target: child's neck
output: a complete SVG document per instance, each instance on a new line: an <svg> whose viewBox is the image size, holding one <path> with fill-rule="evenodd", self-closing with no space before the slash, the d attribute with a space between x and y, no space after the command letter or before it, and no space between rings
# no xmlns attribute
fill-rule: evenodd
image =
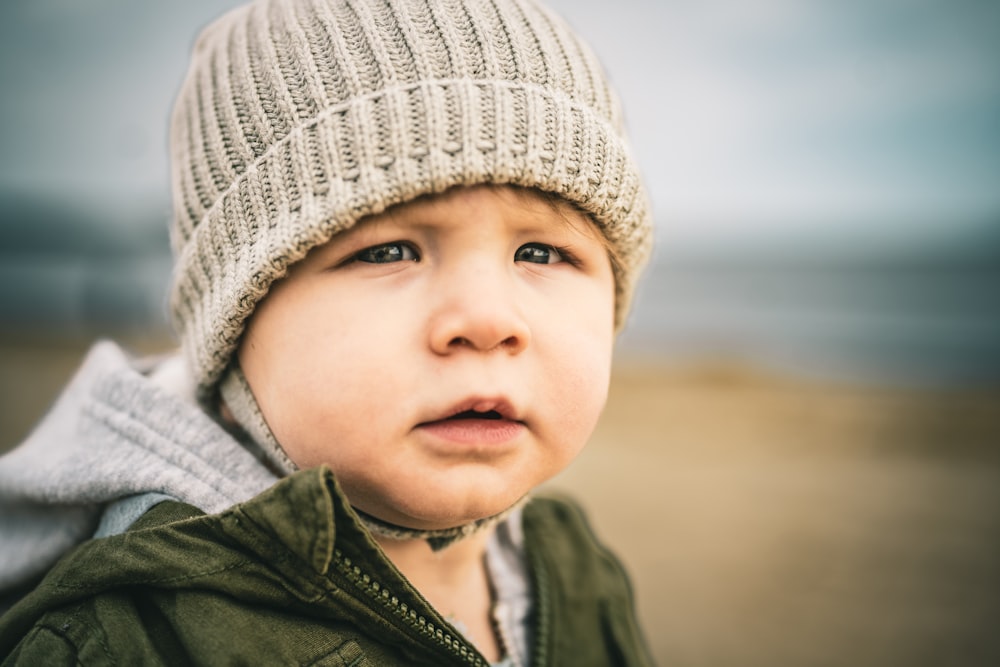
<svg viewBox="0 0 1000 667"><path fill-rule="evenodd" d="M376 538L386 555L431 605L450 621L456 621L467 634L466 638L491 662L497 662L503 655L497 638L492 618L492 589L485 561L486 543L493 531L492 528L461 540L439 551L433 551L425 540L394 540L386 538Z"/></svg>

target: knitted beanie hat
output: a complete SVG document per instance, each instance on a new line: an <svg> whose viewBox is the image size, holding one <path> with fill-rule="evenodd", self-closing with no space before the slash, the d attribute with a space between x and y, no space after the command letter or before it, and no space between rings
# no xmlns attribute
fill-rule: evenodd
<svg viewBox="0 0 1000 667"><path fill-rule="evenodd" d="M222 16L199 36L172 118L171 142L174 207L172 242L176 260L171 295L171 312L203 399L214 395L255 306L295 261L365 217L428 193L439 193L453 186L489 183L525 186L559 195L588 213L616 250L616 325L622 326L638 271L650 252L652 227L646 195L625 139L620 109L595 58L562 21L531 0L260 0Z"/></svg>

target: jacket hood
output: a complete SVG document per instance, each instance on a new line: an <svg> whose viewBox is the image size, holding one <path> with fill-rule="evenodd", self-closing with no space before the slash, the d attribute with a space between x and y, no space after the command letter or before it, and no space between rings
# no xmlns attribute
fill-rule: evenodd
<svg viewBox="0 0 1000 667"><path fill-rule="evenodd" d="M99 532L106 534L121 532L146 509L160 500L174 499L213 514L254 496L278 481L276 476L230 434L199 407L188 390L183 363L177 356L165 358L146 373L115 344L104 342L96 344L49 413L21 445L0 458L0 610L6 598L36 581L69 549Z"/></svg>

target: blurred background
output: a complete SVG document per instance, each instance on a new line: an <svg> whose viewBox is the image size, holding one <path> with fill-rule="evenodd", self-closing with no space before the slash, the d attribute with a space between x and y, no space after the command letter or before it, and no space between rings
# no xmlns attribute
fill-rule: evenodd
<svg viewBox="0 0 1000 667"><path fill-rule="evenodd" d="M620 348L609 407L592 442L576 464L551 484L580 496L605 540L622 555L634 578L640 612L656 656L663 665L1000 665L1000 232L1000 3L982 0L549 1L591 42L621 93L636 154L646 173L658 226L658 244ZM167 116L197 29L235 1L7 0L0 10L0 451L16 444L40 417L96 336L116 338L140 353L171 347L164 299L170 264L167 229L170 207L166 155Z"/></svg>

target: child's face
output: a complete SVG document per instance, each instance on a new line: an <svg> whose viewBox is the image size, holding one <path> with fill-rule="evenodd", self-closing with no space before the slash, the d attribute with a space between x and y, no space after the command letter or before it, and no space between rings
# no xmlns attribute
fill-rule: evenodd
<svg viewBox="0 0 1000 667"><path fill-rule="evenodd" d="M606 398L613 341L614 278L606 249L590 220L567 205L551 203L527 191L503 187L461 188L406 204L367 220L314 251L271 289L250 320L238 357L266 421L290 458L303 468L328 463L354 506L384 520L421 529L450 527L502 511L568 465L589 438Z"/></svg>

